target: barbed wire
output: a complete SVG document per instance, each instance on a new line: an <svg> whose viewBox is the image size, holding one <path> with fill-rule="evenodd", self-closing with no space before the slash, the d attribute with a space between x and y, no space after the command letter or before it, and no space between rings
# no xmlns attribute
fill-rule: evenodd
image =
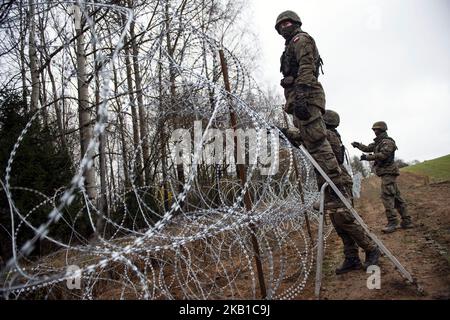
<svg viewBox="0 0 450 320"><path fill-rule="evenodd" d="M170 175L165 182L173 203L165 209L167 198L156 196L148 202L148 195L159 195L164 189L160 185L136 185L139 172L134 172L144 144L151 140L151 133L141 138L130 160L130 189L123 184L107 191L119 215L109 215L100 211L86 193L84 173L94 167L100 139L112 121L110 116L113 103L122 104L121 112L131 107L131 101L126 101L127 85L122 83L114 94L111 89L112 72L123 69L124 41L131 23L138 23L131 8L80 1L63 1L61 5L75 4L79 7L91 29L95 31L95 23L88 11L93 8L106 8L126 15L126 23L116 34L116 43L110 53L99 52L94 65L99 65L100 101L92 138L69 186L62 186L51 196L30 188L11 185L14 161L21 150L21 143L42 111L38 110L22 131L10 155L2 188L8 201L11 220L12 257L1 273L3 295L10 299L42 298L111 299L258 299L258 283L251 237L255 237L259 246L268 299L295 299L306 285L314 263L315 244L306 231L305 217L311 222L313 231L317 231L318 215L313 206L319 198L313 167L299 149L292 147L284 135L273 127L283 123L281 117L268 120L260 110L271 107L263 93L237 57L220 43L188 22L168 26L189 40L189 44L200 43L218 69L218 50L224 50L231 79L232 92L227 92L222 82L210 77L202 68L196 68L198 61L177 61L162 43L168 31L162 28L154 33L145 50L136 57L139 63L148 66L142 85L148 114L166 118L173 116L202 121L205 126L200 142L191 154L192 162L183 164L187 175L184 185ZM249 143L258 158L268 146L264 144L269 129L269 145L277 145L278 135L282 140L274 156L279 159L278 172L264 176L259 173L260 163L247 164L244 184L228 176L206 185L198 173L204 146L208 141L207 130L214 128L230 128L230 106L241 128L256 130L256 140ZM184 93L159 109L150 93L160 86L157 76L151 73L159 66L170 69L177 74L177 91ZM40 240L49 241L60 249L36 261L28 257ZM26 192L37 204L26 212L15 203L14 191ZM95 241L83 237L78 222L85 214L89 219L91 228L100 235ZM71 230L70 241L64 241L51 234L57 223L62 223ZM19 248L16 240L24 228L33 229L34 235ZM48 209L48 216L37 225L30 219L36 210ZM111 231L109 237L96 230L95 221L101 218ZM68 88L68 82L77 72L66 65L62 88ZM79 207L74 219L66 217L65 210L77 203ZM252 210L245 210L243 205L245 194L251 194ZM91 32L91 41L99 45L108 40ZM170 3L165 3L169 6L170 22L180 21ZM80 288L68 289L67 283L80 278ZM249 92L260 105L260 109L248 102ZM143 219L145 227L134 223L130 226L125 222ZM130 205L129 197L135 197L137 207ZM108 139L114 139L118 132L108 132ZM156 10L156 14L161 16L161 27L165 12ZM326 230L326 238L332 230L330 224Z"/></svg>

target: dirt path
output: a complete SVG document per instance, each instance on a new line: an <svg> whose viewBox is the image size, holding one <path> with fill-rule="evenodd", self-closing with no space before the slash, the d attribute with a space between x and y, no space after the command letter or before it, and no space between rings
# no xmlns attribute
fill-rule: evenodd
<svg viewBox="0 0 450 320"><path fill-rule="evenodd" d="M450 182L428 185L426 180L421 177L408 173L402 173L399 179L399 185L403 195L409 203L410 214L416 226L414 229L406 230L401 229L393 234L385 235L380 231L386 223L383 206L379 197L379 188L380 180L374 176L363 183L362 198L357 201L356 208L368 225L405 267L418 281L425 291L423 295L419 295L413 286L408 285L386 257L380 258L381 276L381 290L369 290L366 285L369 275L361 270L337 276L334 272L335 268L342 262L343 258L341 242L334 231L328 240L325 254L323 284L321 295L321 299L450 299ZM314 281L310 281L302 298L314 299ZM364 253L360 251L360 256L364 260Z"/></svg>

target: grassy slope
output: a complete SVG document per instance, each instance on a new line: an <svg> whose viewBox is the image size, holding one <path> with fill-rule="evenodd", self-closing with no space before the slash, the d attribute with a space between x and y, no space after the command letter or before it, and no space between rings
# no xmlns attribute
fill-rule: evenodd
<svg viewBox="0 0 450 320"><path fill-rule="evenodd" d="M409 172L421 175L429 176L433 181L445 181L450 180L450 155L445 156L436 159L425 161L416 165L411 166L407 167L401 169L402 171Z"/></svg>

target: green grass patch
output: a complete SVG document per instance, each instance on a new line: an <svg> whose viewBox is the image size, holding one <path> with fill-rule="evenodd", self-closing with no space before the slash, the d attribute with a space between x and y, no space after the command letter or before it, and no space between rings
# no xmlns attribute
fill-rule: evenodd
<svg viewBox="0 0 450 320"><path fill-rule="evenodd" d="M432 181L435 182L446 181L450 180L450 155L449 155L431 160L428 160L421 163L400 169L405 172L409 172L421 175L429 176Z"/></svg>

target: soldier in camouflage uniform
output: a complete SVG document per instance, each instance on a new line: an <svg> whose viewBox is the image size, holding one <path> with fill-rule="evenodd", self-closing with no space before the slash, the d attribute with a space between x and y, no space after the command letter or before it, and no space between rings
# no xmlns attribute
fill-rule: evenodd
<svg viewBox="0 0 450 320"><path fill-rule="evenodd" d="M325 112L325 95L322 87L318 79L321 60L314 39L301 29L301 21L297 14L291 11L285 11L278 16L275 27L277 31L285 40L285 50L281 58L281 71L284 77L280 83L284 90L286 101L285 111L294 116L294 125L298 130L298 134L293 133L291 129L283 131L294 145L302 144L310 153L343 194L349 196L343 182L341 170L327 137L326 127L322 117ZM326 196L326 207L333 210L333 223L339 233L349 235L345 237L346 249L346 258L343 264L335 272L339 274L358 269L362 266L359 258L357 242L366 252L365 267L377 264L380 253L375 244L369 240L360 226L356 224L355 219L333 192L329 192ZM320 186L326 181L318 174L318 185Z"/></svg>
<svg viewBox="0 0 450 320"><path fill-rule="evenodd" d="M352 195L353 183L352 177L350 175L344 165L345 153L345 148L342 142L341 137L337 129L340 123L340 118L338 113L334 111L327 109L323 117L326 126L327 132L327 139L329 142L342 172L342 178L343 184L347 191L350 196Z"/></svg>
<svg viewBox="0 0 450 320"><path fill-rule="evenodd" d="M344 205L338 202L331 203L329 202L325 204L325 211L329 216L338 235L343 240L345 260L342 265L335 270L336 274L341 274L355 270L361 269L362 265L359 255L359 246L366 252L366 260L363 266L366 268L371 265L377 265L380 253L373 241L367 236L361 226L356 222L354 217ZM327 126L327 134L331 146L338 161L342 166L341 170L346 173L345 180L345 186L348 192L351 193L352 185L352 179L343 165L344 157L344 151L340 136L336 129L339 124L339 118L338 114L328 109L323 116L324 121ZM299 129L291 127L292 128L280 128L280 129L293 146L297 147L303 143Z"/></svg>
<svg viewBox="0 0 450 320"><path fill-rule="evenodd" d="M384 233L391 233L398 229L398 221L396 211L397 209L402 219L401 228L408 229L413 227L407 208L407 204L401 196L400 191L397 185L396 180L399 175L399 170L397 165L394 160L397 147L395 142L387 133L387 126L385 122L379 121L374 124L372 128L376 136L373 143L367 146L357 142L353 142L352 146L364 152L372 152L372 154L363 154L360 160L374 161L374 167L376 175L381 177L381 197L385 210L388 222L387 226L383 230Z"/></svg>
<svg viewBox="0 0 450 320"><path fill-rule="evenodd" d="M338 235L341 239L343 243L345 260L341 267L336 270L336 274L341 274L353 270L361 268L361 264L358 252L360 246L366 253L366 268L370 265L376 264L377 261L372 261L375 259L367 259L367 256L373 255L377 260L379 256L379 252L372 240L367 236L361 226L357 223L352 215L347 208L341 207L327 206L326 210ZM352 193L353 182L351 177L344 166L345 148L342 143L341 137L337 130L340 122L340 118L338 114L331 110L326 110L323 118L327 128L327 137L342 171L342 178L349 194Z"/></svg>
<svg viewBox="0 0 450 320"><path fill-rule="evenodd" d="M285 40L285 50L281 58L281 71L284 77L280 83L283 88L286 100L285 111L294 116L294 124L300 131L302 143L339 189L346 195L345 190L342 185L341 171L326 136L326 130L322 116L325 111L325 96L322 86L318 80L321 61L314 39L301 29L301 21L297 14L291 11L285 11L278 16L275 27L277 31ZM321 176L317 174L319 187L325 182ZM334 193L329 195L328 200L338 201Z"/></svg>

